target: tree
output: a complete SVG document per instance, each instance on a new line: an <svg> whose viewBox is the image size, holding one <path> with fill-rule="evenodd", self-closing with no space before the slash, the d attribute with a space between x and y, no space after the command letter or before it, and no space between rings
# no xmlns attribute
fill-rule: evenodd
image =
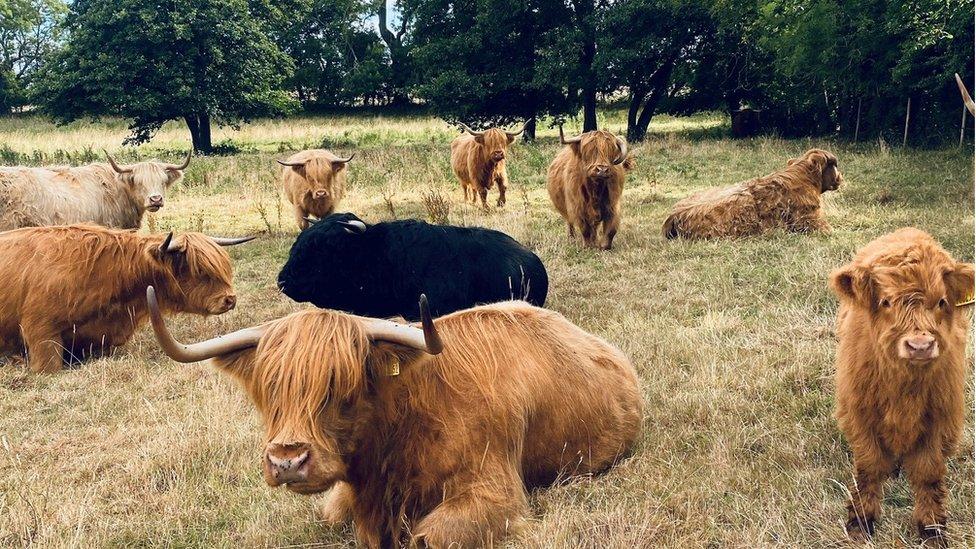
<svg viewBox="0 0 976 549"><path fill-rule="evenodd" d="M402 105L410 102L407 90L412 77L412 68L409 56L409 48L405 42L410 18L409 14L401 13L399 27L394 31L389 28L389 17L390 9L388 0L373 0L377 22L377 28L380 36L387 48L391 62L393 104Z"/></svg>
<svg viewBox="0 0 976 549"><path fill-rule="evenodd" d="M628 96L628 115L627 140L638 142L645 138L651 120L663 99L685 92L709 40L712 21L703 3L693 0L625 0L606 13L599 35L600 51L596 64L603 77L603 87L608 91L625 88Z"/></svg>
<svg viewBox="0 0 976 549"><path fill-rule="evenodd" d="M150 3L139 0L79 0L73 4L67 22L69 34L66 46L46 64L34 97L53 115L64 122L86 116L116 115L131 119L129 143L144 143L168 120L183 119L189 128L194 149L205 154L212 151L211 123L235 125L255 117L286 113L294 108L294 101L280 87L292 70L292 61L272 43L244 0L166 0Z"/></svg>
<svg viewBox="0 0 976 549"><path fill-rule="evenodd" d="M61 26L67 7L63 0L2 0L0 4L0 112L5 112L26 102L26 94L33 76L44 61L59 44L61 37Z"/></svg>
<svg viewBox="0 0 976 549"><path fill-rule="evenodd" d="M567 36L559 27L570 15L561 2L552 0L480 0L475 2L457 3L447 0L412 0L408 5L413 16L412 53L415 93L430 104L437 113L447 119L481 126L510 124L523 121L529 122L524 138L534 139L535 118L545 114L559 116L575 111L575 105L567 96L572 70L566 54Z"/></svg>

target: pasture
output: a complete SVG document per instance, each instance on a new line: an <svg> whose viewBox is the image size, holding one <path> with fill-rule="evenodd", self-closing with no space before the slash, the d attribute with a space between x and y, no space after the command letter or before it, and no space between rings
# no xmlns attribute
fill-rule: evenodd
<svg viewBox="0 0 976 549"><path fill-rule="evenodd" d="M220 129L213 138L227 155L193 159L182 183L169 190L165 208L149 216L143 231L194 230L224 236L260 233L257 241L231 249L239 300L236 310L215 318L183 316L169 322L177 336L190 341L250 325L303 308L279 294L274 281L298 229L278 188L278 159L303 148L325 146L342 155L358 153L350 166L348 194L338 211L353 211L368 222L414 217L501 229L534 250L546 262L550 278L549 307L620 347L635 363L645 392L645 425L635 453L607 475L570 481L532 494L533 525L510 545L536 547L683 547L844 546L846 486L853 473L848 451L832 417L835 298L827 286L828 273L874 237L910 224L931 232L957 259L973 261L973 157L970 149L904 150L876 141L856 143L768 138L734 141L724 137L725 120L705 115L689 118L656 117L649 140L632 148L637 166L624 188L622 225L612 252L593 251L567 239L565 225L551 207L545 188L545 169L559 147L555 130L543 126L536 144L515 143L509 150L509 205L486 213L461 201L461 189L450 173L448 143L457 132L436 118L343 116L259 121L240 130ZM316 522L315 500L266 487L260 473L260 419L234 382L204 364L180 365L162 356L147 326L119 353L53 376L33 375L18 358L0 362L0 546L352 547L351 528L331 529ZM771 173L813 145L832 150L839 159L847 184L824 198L832 234L809 236L780 233L737 241L673 242L662 239L659 228L671 204L695 190ZM155 155L175 162L188 145L184 127L167 124L154 141L135 150L118 147L126 133L124 122L76 123L62 128L28 117L0 120L0 162L28 164L92 161L104 146L124 160ZM971 412L948 478L951 543L962 547L974 545L973 419ZM905 478L888 483L876 546L897 547L917 544ZM599 125L623 133L622 113L611 113ZM973 377L967 383L968 410L972 411Z"/></svg>

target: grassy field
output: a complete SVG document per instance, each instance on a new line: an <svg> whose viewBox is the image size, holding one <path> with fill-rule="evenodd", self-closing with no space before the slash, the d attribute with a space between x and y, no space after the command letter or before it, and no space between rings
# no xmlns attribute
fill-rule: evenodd
<svg viewBox="0 0 976 549"><path fill-rule="evenodd" d="M511 191L507 208L486 213L461 203L461 192L449 173L448 142L456 132L437 119L340 117L261 121L238 131L220 130L214 140L237 154L194 159L183 183L170 191L165 208L148 219L149 230L198 230L221 235L262 234L256 242L232 249L239 308L217 318L182 317L170 324L186 339L207 337L301 309L277 292L274 281L297 231L277 188L277 159L292 150L325 144L343 154L358 152L351 168L349 195L340 207L371 222L427 215L420 196L435 195L448 200L450 223L500 228L536 251L547 265L551 282L549 306L619 346L637 365L647 402L645 426L635 454L607 475L532 493L533 525L513 547L677 547L842 546L846 489L852 473L849 451L832 418L835 299L827 287L827 274L874 237L910 224L929 231L959 259L973 260L973 155L957 150L902 150L877 142L855 144L763 138L737 141L722 138L723 121L713 116L656 120L649 141L632 149L638 162L623 195L623 224L612 252L588 250L566 238L564 225L551 208L544 186L545 168L558 148L554 130L547 129L535 145L516 143L510 151ZM115 355L54 376L32 376L17 359L0 364L0 546L282 547L353 546L350 528L331 529L316 521L314 500L266 487L260 475L261 430L258 417L234 382L203 364L179 365L160 354L147 328ZM826 197L826 212L835 230L825 237L778 234L732 242L666 242L659 227L672 203L695 190L769 173L813 145L830 149L838 155L847 186ZM93 158L101 147L118 150L126 125L113 121L57 127L32 118L0 119L0 161L38 163ZM948 478L951 540L957 547L974 545L973 420L971 414ZM910 492L904 478L889 483L876 544L885 548L915 545ZM184 128L173 124L142 149L119 151L126 157L158 155L175 160L187 146ZM615 132L624 129L619 113L602 121ZM972 411L972 377L967 392Z"/></svg>

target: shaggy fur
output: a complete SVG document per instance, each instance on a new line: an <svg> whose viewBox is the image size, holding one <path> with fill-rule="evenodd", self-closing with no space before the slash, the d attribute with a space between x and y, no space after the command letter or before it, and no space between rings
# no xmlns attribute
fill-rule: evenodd
<svg viewBox="0 0 976 549"><path fill-rule="evenodd" d="M0 231L26 227L89 223L123 229L140 227L142 218L147 209L154 211L161 207L161 203L150 205L149 196L163 197L167 188L182 178L183 172L167 164L158 162L139 162L125 167L133 169L131 173L119 174L108 164L98 163L80 167L35 168L21 167L0 167Z"/></svg>
<svg viewBox="0 0 976 549"><path fill-rule="evenodd" d="M291 167L283 166L281 180L287 200L292 204L296 222L301 231L308 227L307 217L314 216L321 219L333 213L346 192L347 164L329 150L316 149L297 152L285 161L291 163L303 162L302 166Z"/></svg>
<svg viewBox="0 0 976 549"><path fill-rule="evenodd" d="M548 168L547 183L548 192L554 206L567 223L569 236L574 237L578 229L586 246L610 249L620 223L620 201L627 173L635 166L631 156L618 165L613 165L613 161L619 156L619 149L615 136L607 131L592 131L584 134L580 142L567 145L561 149ZM598 169L609 167L608 177L598 177L596 173Z"/></svg>
<svg viewBox="0 0 976 549"><path fill-rule="evenodd" d="M486 200L488 192L496 183L499 191L497 207L505 206L508 178L505 163L507 147L514 141L514 137L510 137L502 130L492 127L479 137L465 133L454 139L451 145L451 166L461 184L465 200L468 200L470 189L470 200L475 204L480 196L482 207L487 208Z"/></svg>
<svg viewBox="0 0 976 549"><path fill-rule="evenodd" d="M905 470L915 496L914 519L921 537L940 539L946 522L944 478L947 458L953 454L964 420L965 349L970 326L969 311L957 305L973 293L974 265L956 262L935 240L921 230L905 228L875 240L858 252L852 263L832 273L832 285L841 302L837 320L838 347L836 363L837 420L853 451L856 481L851 490L847 528L853 538L870 537L880 512L883 482L899 467ZM907 359L909 337L935 337L936 357L920 360Z"/></svg>
<svg viewBox="0 0 976 549"><path fill-rule="evenodd" d="M576 327L559 314L516 301L466 309L434 321L446 345L442 354L433 356L389 344L370 344L361 318L327 310L306 310L272 322L257 347L214 359L216 365L238 378L263 416L266 428L265 478L272 487L279 483L269 471L269 458L288 459L308 450L307 481L287 484L288 489L305 495L332 489L322 514L329 521L353 519L359 541L370 548L423 542L432 547L467 547L489 544L520 528L529 512L526 489L573 475L600 473L610 467L630 450L641 428L642 402L633 365L616 348ZM399 375L389 376L391 364L399 364Z"/></svg>
<svg viewBox="0 0 976 549"><path fill-rule="evenodd" d="M786 168L770 175L743 182L730 187L707 190L679 201L664 223L662 231L665 238L670 239L679 237L696 239L722 237L740 237L759 234L777 228L796 232L829 231L830 227L824 218L821 208L821 194L839 187L844 179L837 166L837 159L831 152L812 148L799 158L790 160Z"/></svg>
<svg viewBox="0 0 976 549"><path fill-rule="evenodd" d="M0 280L4 281L0 294L0 350L6 353L27 352L29 367L36 372L55 372L61 369L63 358L72 361L103 353L125 343L146 318L145 287L152 284L162 295L160 301L166 312L189 312L199 314L220 314L232 307L235 299L231 283L231 265L227 253L205 235L189 233L173 238L183 247L181 252L161 253L159 249L165 235L143 236L130 231L115 230L89 225L18 229L0 234Z"/></svg>
<svg viewBox="0 0 976 549"><path fill-rule="evenodd" d="M319 307L340 310L360 315L383 318L397 316L412 320L420 319L417 296L426 294L433 315L438 316L486 303L522 299L538 306L544 305L548 290L548 276L544 265L538 256L504 233L484 228L435 225L415 220L400 220L369 225L362 233L348 230L342 223L363 221L352 214L340 213L319 221L298 236L278 277L278 287L289 297L300 302L310 302Z"/></svg>

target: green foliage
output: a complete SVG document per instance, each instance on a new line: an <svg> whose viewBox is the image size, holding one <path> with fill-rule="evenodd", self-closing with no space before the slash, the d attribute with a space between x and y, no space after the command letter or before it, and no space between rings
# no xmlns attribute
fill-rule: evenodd
<svg viewBox="0 0 976 549"><path fill-rule="evenodd" d="M168 0L152 4L138 0L79 0L72 5L68 23L70 33L66 46L46 65L34 97L49 112L64 122L86 116L119 115L132 120L130 142L146 142L166 120L192 118L202 129L194 132L194 122L188 121L197 147L209 150L209 121L233 125L254 117L287 113L294 109L294 101L282 89L283 78L291 74L293 62L272 43L244 0Z"/></svg>
<svg viewBox="0 0 976 549"><path fill-rule="evenodd" d="M67 7L64 0L0 0L0 113L4 113L15 107L24 106L27 101L27 91L37 70L62 39L61 24L67 11Z"/></svg>
<svg viewBox="0 0 976 549"><path fill-rule="evenodd" d="M564 91L569 88L576 48L563 26L571 14L562 3L549 0L481 0L456 4L449 0L409 0L407 6L414 20L411 37L412 49L411 56L415 71L414 92L431 104L437 113L448 119L483 124L506 124L545 114L561 116L576 110Z"/></svg>

